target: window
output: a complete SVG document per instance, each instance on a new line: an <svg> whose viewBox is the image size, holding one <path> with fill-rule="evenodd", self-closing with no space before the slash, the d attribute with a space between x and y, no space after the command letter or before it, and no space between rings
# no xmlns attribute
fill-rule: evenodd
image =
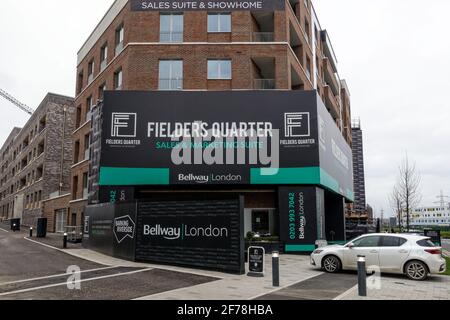
<svg viewBox="0 0 450 320"><path fill-rule="evenodd" d="M101 100L103 99L104 93L107 90L106 83L105 83L99 87L98 95L98 99Z"/></svg>
<svg viewBox="0 0 450 320"><path fill-rule="evenodd" d="M182 14L160 14L160 42L183 42L183 28L184 20Z"/></svg>
<svg viewBox="0 0 450 320"><path fill-rule="evenodd" d="M361 238L357 240L353 241L354 246L357 247L378 247L379 245L380 237L378 236L366 236L368 237Z"/></svg>
<svg viewBox="0 0 450 320"><path fill-rule="evenodd" d="M159 90L183 90L183 60L160 60L159 65Z"/></svg>
<svg viewBox="0 0 450 320"><path fill-rule="evenodd" d="M229 13L222 13L218 14L208 14L208 32L212 33L217 32L231 32L231 14Z"/></svg>
<svg viewBox="0 0 450 320"><path fill-rule="evenodd" d="M116 30L115 38L116 40L116 49L115 54L117 55L123 50L124 40L124 26L122 23Z"/></svg>
<svg viewBox="0 0 450 320"><path fill-rule="evenodd" d="M407 240L403 238L390 236L382 236L381 239L381 246L384 247L399 247L403 245L403 244L407 242Z"/></svg>
<svg viewBox="0 0 450 320"><path fill-rule="evenodd" d="M208 79L231 79L232 75L231 64L231 60L208 60Z"/></svg>
<svg viewBox="0 0 450 320"><path fill-rule="evenodd" d="M117 90L122 90L123 80L123 76L122 69L119 69L119 70L115 72L114 77L114 89Z"/></svg>
<svg viewBox="0 0 450 320"><path fill-rule="evenodd" d="M420 240L416 242L419 246L424 247L434 247L436 246L431 240L427 239L422 239L424 240Z"/></svg>
<svg viewBox="0 0 450 320"><path fill-rule="evenodd" d="M84 159L87 160L89 159L90 155L90 134L86 134L84 138Z"/></svg>
<svg viewBox="0 0 450 320"><path fill-rule="evenodd" d="M83 72L81 71L78 76L78 89L77 91L78 95L83 89L83 81L84 75L83 77Z"/></svg>
<svg viewBox="0 0 450 320"><path fill-rule="evenodd" d="M100 70L102 71L106 68L107 62L108 48L107 44L106 44L101 47L100 60Z"/></svg>
<svg viewBox="0 0 450 320"><path fill-rule="evenodd" d="M88 83L91 83L93 81L94 77L95 61L93 60L91 60L88 65Z"/></svg>
<svg viewBox="0 0 450 320"><path fill-rule="evenodd" d="M83 199L87 199L88 197L88 173L86 172L87 173L83 173Z"/></svg>

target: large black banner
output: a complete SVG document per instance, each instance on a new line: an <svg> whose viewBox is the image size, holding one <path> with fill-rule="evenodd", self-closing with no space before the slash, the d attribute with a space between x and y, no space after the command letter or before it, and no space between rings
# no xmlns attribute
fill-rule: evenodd
<svg viewBox="0 0 450 320"><path fill-rule="evenodd" d="M241 10L258 11L264 11L285 10L285 0L159 0L153 1L131 0L131 7L132 11L237 11Z"/></svg>
<svg viewBox="0 0 450 320"><path fill-rule="evenodd" d="M286 184L309 185L321 185L352 200L353 191L351 150L328 112L314 91L270 92L248 91L232 92L106 92L102 112L102 129L99 186L173 185L233 184L246 185L281 185Z"/></svg>

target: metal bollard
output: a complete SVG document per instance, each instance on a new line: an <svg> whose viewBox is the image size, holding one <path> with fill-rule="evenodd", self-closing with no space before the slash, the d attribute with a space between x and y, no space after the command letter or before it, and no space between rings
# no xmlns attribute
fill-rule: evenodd
<svg viewBox="0 0 450 320"><path fill-rule="evenodd" d="M63 247L64 249L67 248L67 237L68 237L67 233L64 233L63 240Z"/></svg>
<svg viewBox="0 0 450 320"><path fill-rule="evenodd" d="M29 232L29 237L32 238L33 236L33 227L30 227Z"/></svg>
<svg viewBox="0 0 450 320"><path fill-rule="evenodd" d="M367 296L367 285L366 278L367 280L366 267L366 263L365 256L358 255L357 263L358 269L358 292L359 296L363 296L363 297Z"/></svg>
<svg viewBox="0 0 450 320"><path fill-rule="evenodd" d="M280 286L279 273L279 252L275 251L272 254L272 267L273 285L274 287L278 287Z"/></svg>
<svg viewBox="0 0 450 320"><path fill-rule="evenodd" d="M13 224L13 232L16 232L16 224Z"/></svg>

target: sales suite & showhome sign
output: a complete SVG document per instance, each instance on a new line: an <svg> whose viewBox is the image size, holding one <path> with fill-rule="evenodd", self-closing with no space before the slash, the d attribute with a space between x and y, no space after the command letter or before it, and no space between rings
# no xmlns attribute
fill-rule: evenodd
<svg viewBox="0 0 450 320"><path fill-rule="evenodd" d="M132 11L194 11L198 10L205 11L238 11L242 10L265 11L284 10L285 6L285 0L161 0L151 1L131 0L131 7Z"/></svg>

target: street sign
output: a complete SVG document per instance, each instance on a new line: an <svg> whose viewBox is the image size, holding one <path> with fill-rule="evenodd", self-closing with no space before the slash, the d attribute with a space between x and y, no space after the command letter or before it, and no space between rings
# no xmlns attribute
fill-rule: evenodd
<svg viewBox="0 0 450 320"><path fill-rule="evenodd" d="M258 247L252 246L254 247L249 247L248 251L249 271L248 276L259 277L263 277L264 275L265 250L263 247Z"/></svg>
<svg viewBox="0 0 450 320"><path fill-rule="evenodd" d="M440 230L436 230L426 229L424 231L424 236L432 238L430 240L437 246L442 246Z"/></svg>

